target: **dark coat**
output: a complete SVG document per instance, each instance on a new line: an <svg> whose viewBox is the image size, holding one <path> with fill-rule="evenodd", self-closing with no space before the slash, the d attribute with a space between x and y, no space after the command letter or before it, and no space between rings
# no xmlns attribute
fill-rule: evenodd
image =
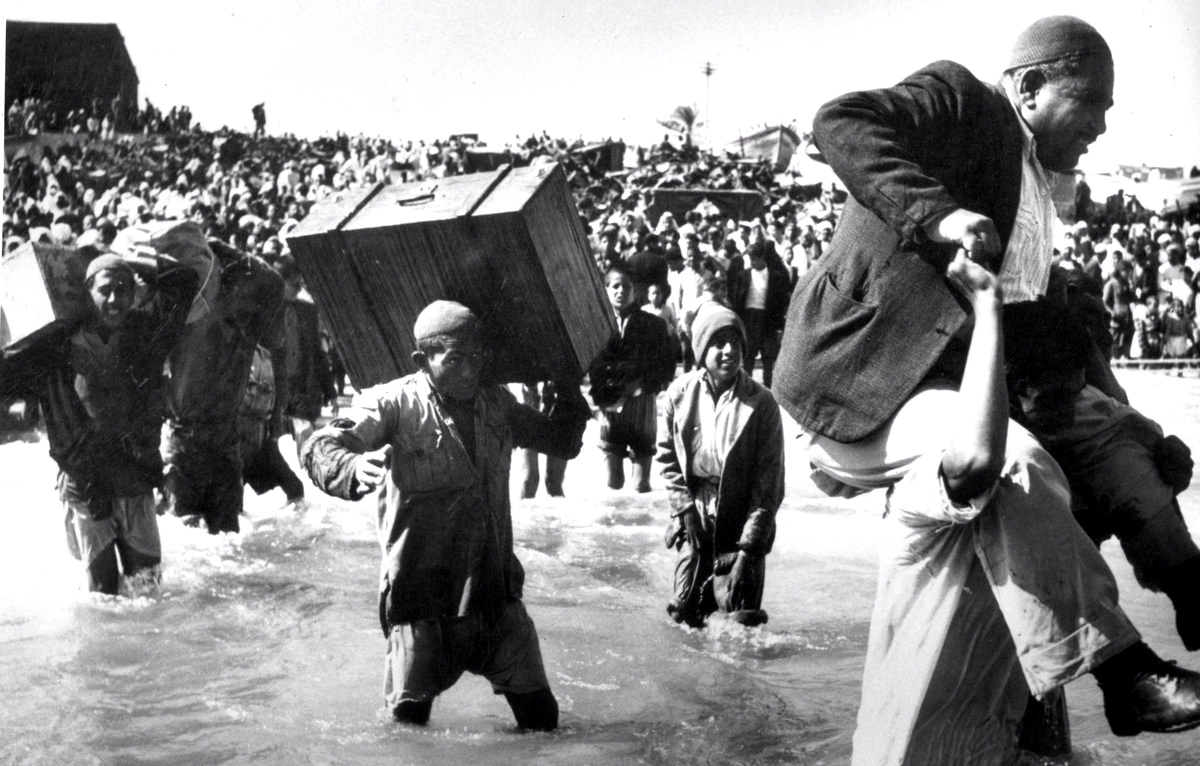
<svg viewBox="0 0 1200 766"><path fill-rule="evenodd" d="M782 329L785 324L792 286L788 269L771 244L765 258L769 277L764 311L765 315L763 329L764 333L772 333ZM737 314L744 319L745 302L749 292L751 278L749 261L744 267L731 276L729 291L730 303Z"/></svg>
<svg viewBox="0 0 1200 766"><path fill-rule="evenodd" d="M1005 94L996 86L983 83L958 64L940 61L915 73L893 88L848 94L822 106L813 124L818 147L851 194L828 252L799 281L793 294L772 387L780 404L805 428L845 443L862 439L887 421L942 358L952 338L966 323L970 309L943 276L958 246L932 243L923 228L959 206L992 217L1005 249L1013 226L1020 194L1022 137L1019 121Z"/></svg>
<svg viewBox="0 0 1200 766"><path fill-rule="evenodd" d="M186 318L200 282L195 270L162 261L154 281L155 290L104 343L95 325L85 323L11 360L0 360L0 397L19 396L38 402L45 420L50 453L75 490L92 500L139 494L161 484L162 466L159 444L164 412L163 364L184 331Z"/></svg>
<svg viewBox="0 0 1200 766"><path fill-rule="evenodd" d="M272 356L276 363L276 380L277 392L276 409L278 416L294 417L315 420L320 416L322 407L336 397L335 386L326 354L323 348L317 309L311 299L301 298L284 300L273 333L271 348Z"/></svg>
<svg viewBox="0 0 1200 766"><path fill-rule="evenodd" d="M658 317L635 308L627 319L624 334L614 334L605 348L591 365L589 371L592 398L597 407L604 407L614 403L624 394L626 385L640 380L643 391L655 394L665 389L674 376L675 366L674 346L671 342L665 321Z"/></svg>

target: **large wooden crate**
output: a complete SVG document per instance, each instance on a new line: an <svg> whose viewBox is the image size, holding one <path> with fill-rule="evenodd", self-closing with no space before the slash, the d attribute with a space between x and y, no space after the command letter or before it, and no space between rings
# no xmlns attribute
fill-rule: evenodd
<svg viewBox="0 0 1200 766"><path fill-rule="evenodd" d="M26 243L0 259L0 347L6 357L36 344L40 339L54 334L57 330L86 317L90 309L90 298L85 287L86 263L78 252L69 248L43 243Z"/></svg>
<svg viewBox="0 0 1200 766"><path fill-rule="evenodd" d="M420 310L436 299L458 300L480 316L485 338L493 352L487 378L494 382L533 381L583 373L617 328L562 168L557 165L514 168L401 185L378 185L319 203L286 239L343 355L350 376L357 386L372 385L416 370L410 356L416 345L411 330Z"/></svg>

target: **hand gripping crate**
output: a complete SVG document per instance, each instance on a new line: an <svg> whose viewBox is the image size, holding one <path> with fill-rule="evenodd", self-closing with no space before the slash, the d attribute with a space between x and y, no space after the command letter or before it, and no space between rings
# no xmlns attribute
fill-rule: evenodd
<svg viewBox="0 0 1200 766"><path fill-rule="evenodd" d="M70 248L44 243L26 243L0 259L0 345L6 358L38 344L41 339L53 337L60 331L87 317L91 307L91 300L84 284L87 264L78 252Z"/></svg>
<svg viewBox="0 0 1200 766"><path fill-rule="evenodd" d="M618 328L562 168L547 164L398 185L378 185L336 196L316 204L304 221L287 236L288 244L341 352L353 383L360 388L414 372L412 327L419 312L434 299L461 301L478 315L492 356L485 375L490 382L527 382L581 375Z"/></svg>

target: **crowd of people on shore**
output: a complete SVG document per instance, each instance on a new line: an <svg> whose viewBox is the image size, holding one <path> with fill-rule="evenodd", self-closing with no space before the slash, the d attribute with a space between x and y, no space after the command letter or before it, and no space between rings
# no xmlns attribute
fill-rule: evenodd
<svg viewBox="0 0 1200 766"><path fill-rule="evenodd" d="M165 113L147 98L142 108L126 104L119 94L108 100L94 98L88 107L60 108L50 99L32 96L21 99L15 97L6 110L5 137L32 136L47 133L66 133L74 135L85 135L92 139L114 140L119 133L137 133L150 134L186 132L192 129L192 112L187 105L173 106Z"/></svg>
<svg viewBox="0 0 1200 766"><path fill-rule="evenodd" d="M1078 275L1078 285L1100 301L1108 317L1112 339L1111 357L1118 360L1186 359L1200 357L1200 322L1197 315L1197 294L1200 290L1200 213L1194 209L1182 215L1162 216L1143 210L1131 216L1118 198L1064 233L1060 245L1060 265Z"/></svg>
<svg viewBox="0 0 1200 766"><path fill-rule="evenodd" d="M185 105L163 113L148 102L131 123L141 134L116 133L112 106L64 117L62 128L97 140L42 150L41 156L15 156L7 168L3 228L6 253L28 239L68 244L110 243L118 230L136 222L188 217L210 235L253 255L274 258L286 250L285 238L317 201L347 189L383 182L422 181L470 171L471 156L487 149L472 136L454 136L429 142L339 135L313 140L200 129ZM701 291L692 272L697 267L731 286L751 241L765 242L773 268L776 255L794 282L820 255L832 236L844 190L774 171L767 161L748 161L664 142L630 149L633 167L616 169L581 150L598 145L541 134L508 142L500 153L515 163L559 162L565 167L601 269L614 258L652 252L670 264L670 307L677 325L671 329L686 360L688 306ZM1099 299L1110 316L1113 359L1195 358L1200 352L1196 299L1200 286L1200 210L1164 217L1120 199L1094 204L1081 180L1076 223L1062 231L1055 250L1060 267L1077 273L1078 286ZM757 215L743 217L706 199L686 211L655 205L656 189L759 192L764 202ZM31 114L56 113L33 98L9 108L9 135L20 135ZM691 263L694 251L704 256L703 265ZM39 124L49 131L56 127L41 116Z"/></svg>

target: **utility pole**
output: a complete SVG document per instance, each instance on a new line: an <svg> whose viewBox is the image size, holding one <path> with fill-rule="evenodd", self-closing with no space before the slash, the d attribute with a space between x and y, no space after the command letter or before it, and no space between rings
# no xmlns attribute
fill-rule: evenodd
<svg viewBox="0 0 1200 766"><path fill-rule="evenodd" d="M706 61L702 69L702 73L706 76L706 110L705 119L706 133L709 137L708 143L710 150L713 145L713 136L711 126L711 103L710 92L711 76L715 70L711 62Z"/></svg>

